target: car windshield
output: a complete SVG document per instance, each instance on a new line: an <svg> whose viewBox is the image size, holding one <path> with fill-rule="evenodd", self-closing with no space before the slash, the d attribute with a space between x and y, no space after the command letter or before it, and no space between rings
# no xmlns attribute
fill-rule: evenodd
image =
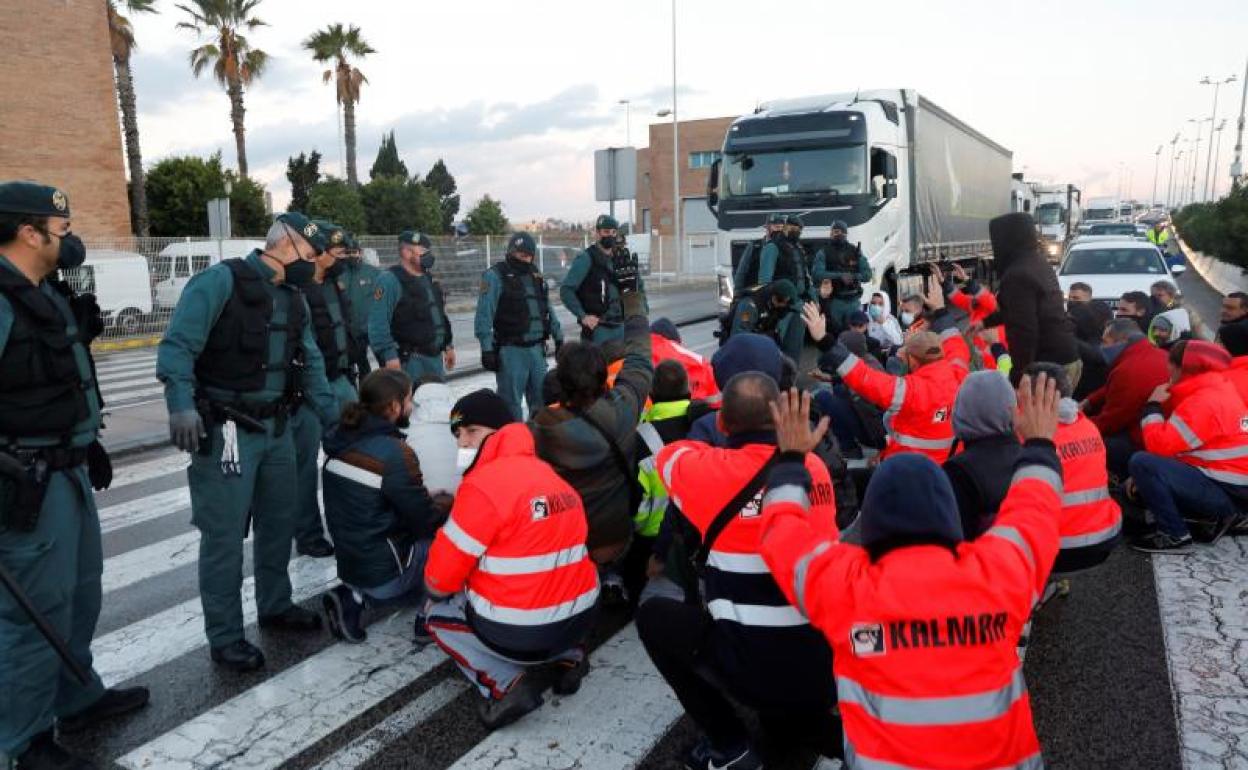
<svg viewBox="0 0 1248 770"><path fill-rule="evenodd" d="M1155 248L1099 248L1097 249L1079 249L1071 252L1061 270L1061 275L1095 275L1138 274L1165 275L1165 265Z"/></svg>
<svg viewBox="0 0 1248 770"><path fill-rule="evenodd" d="M1133 236L1137 233L1136 226L1128 223L1122 224L1099 224L1091 226L1088 231L1088 235L1126 235Z"/></svg>
<svg viewBox="0 0 1248 770"><path fill-rule="evenodd" d="M756 196L776 196L807 193L820 193L833 191L842 195L868 193L865 148L862 144L836 147L744 153L731 153L725 158L720 193L722 198Z"/></svg>
<svg viewBox="0 0 1248 770"><path fill-rule="evenodd" d="M1060 203L1046 203L1038 206L1036 212L1039 225L1054 225L1062 223L1064 219L1063 209Z"/></svg>

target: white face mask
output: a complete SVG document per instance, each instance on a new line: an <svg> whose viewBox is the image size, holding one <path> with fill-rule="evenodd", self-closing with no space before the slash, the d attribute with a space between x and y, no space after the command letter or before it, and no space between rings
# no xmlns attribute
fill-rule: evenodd
<svg viewBox="0 0 1248 770"><path fill-rule="evenodd" d="M901 319L904 325L908 325L912 324L915 319L914 313L907 311L903 311L901 314Z"/></svg>
<svg viewBox="0 0 1248 770"><path fill-rule="evenodd" d="M457 450L456 464L457 470L462 472L467 470L472 465L476 458L480 448L467 447L467 448L462 447Z"/></svg>

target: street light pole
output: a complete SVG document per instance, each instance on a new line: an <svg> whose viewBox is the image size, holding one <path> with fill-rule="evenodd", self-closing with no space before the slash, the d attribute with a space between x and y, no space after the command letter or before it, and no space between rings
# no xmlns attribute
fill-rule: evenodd
<svg viewBox="0 0 1248 770"><path fill-rule="evenodd" d="M1202 194L1206 195L1208 200L1208 190L1212 165L1212 136L1216 120L1218 95L1221 84L1228 84L1236 81L1236 76L1232 75L1221 81L1213 81L1206 75L1199 83L1209 85L1214 85L1215 90L1213 104L1213 110L1209 119L1211 128L1209 147L1207 152L1205 181L1202 187Z"/></svg>
<svg viewBox="0 0 1248 770"><path fill-rule="evenodd" d="M1175 166L1179 164L1183 156L1184 150L1180 148L1176 152L1172 159L1170 171L1170 180L1168 185L1167 198L1167 205L1168 209L1178 208L1178 201L1175 191L1174 178Z"/></svg>
<svg viewBox="0 0 1248 770"><path fill-rule="evenodd" d="M1175 136L1170 143L1172 148L1166 192L1166 206L1167 212L1172 206L1172 198L1174 171L1178 151L1177 146L1181 133L1177 132Z"/></svg>
<svg viewBox="0 0 1248 770"><path fill-rule="evenodd" d="M677 7L676 0L671 0L672 28L672 132L673 154L673 217L675 240L677 252L677 270L683 262L682 225L680 190L680 172L678 130L677 93Z"/></svg>
<svg viewBox="0 0 1248 770"><path fill-rule="evenodd" d="M628 99L621 99L616 103L625 106L626 116L626 147L631 147L631 101ZM635 215L635 193L633 198L629 199L629 206L630 212L629 216L630 234L636 231Z"/></svg>
<svg viewBox="0 0 1248 770"><path fill-rule="evenodd" d="M1213 132L1218 137L1215 141L1213 167L1214 171L1211 179L1210 198L1211 201L1217 201L1217 196L1216 194L1218 185L1217 172L1218 164L1220 156L1220 150L1221 134L1226 125L1227 121L1225 117Z"/></svg>
<svg viewBox="0 0 1248 770"><path fill-rule="evenodd" d="M1154 182L1153 180L1152 193L1149 202L1149 208L1152 209L1156 204L1156 196L1158 177L1160 155L1163 149L1164 145L1159 145L1155 153Z"/></svg>
<svg viewBox="0 0 1248 770"><path fill-rule="evenodd" d="M1245 113L1248 106L1248 61L1246 61L1240 112L1237 125L1237 137L1234 152L1234 159L1230 172L1232 179L1232 190L1236 189L1239 183L1239 178L1242 173L1242 158L1243 138L1245 126Z"/></svg>

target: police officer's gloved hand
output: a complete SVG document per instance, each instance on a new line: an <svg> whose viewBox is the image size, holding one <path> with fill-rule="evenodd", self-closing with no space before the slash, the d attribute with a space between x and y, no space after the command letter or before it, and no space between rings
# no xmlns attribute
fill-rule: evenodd
<svg viewBox="0 0 1248 770"><path fill-rule="evenodd" d="M482 365L485 370L492 372L499 372L499 359L497 351L482 351L481 356Z"/></svg>
<svg viewBox="0 0 1248 770"><path fill-rule="evenodd" d="M99 491L106 489L110 486L113 478L113 470L110 457L100 442L96 439L87 448L87 461L88 477L93 489Z"/></svg>
<svg viewBox="0 0 1248 770"><path fill-rule="evenodd" d="M101 310L95 295L91 293L75 295L70 301L71 308L80 332L81 338L86 342L90 342L97 338L104 330L104 323Z"/></svg>
<svg viewBox="0 0 1248 770"><path fill-rule="evenodd" d="M639 278L640 272L637 258L628 249L619 249L612 255L612 270L613 278L621 293L636 292L639 287Z"/></svg>
<svg viewBox="0 0 1248 770"><path fill-rule="evenodd" d="M852 355L851 351L842 344L838 342L830 347L819 359L819 368L830 374L836 374L843 363Z"/></svg>
<svg viewBox="0 0 1248 770"><path fill-rule="evenodd" d="M201 438L207 438L202 418L197 410L193 409L171 413L169 418L170 436L173 443L180 449L187 452L198 452Z"/></svg>

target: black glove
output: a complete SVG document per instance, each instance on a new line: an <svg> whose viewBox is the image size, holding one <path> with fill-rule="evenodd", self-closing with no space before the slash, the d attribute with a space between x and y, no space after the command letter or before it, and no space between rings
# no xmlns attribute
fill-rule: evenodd
<svg viewBox="0 0 1248 770"><path fill-rule="evenodd" d="M104 324L101 309L94 294L90 293L74 295L70 301L71 308L80 332L81 338L88 344L99 336L104 331Z"/></svg>
<svg viewBox="0 0 1248 770"><path fill-rule="evenodd" d="M497 351L482 351L481 356L481 362L484 369L491 372L498 372L500 363Z"/></svg>
<svg viewBox="0 0 1248 770"><path fill-rule="evenodd" d="M99 491L106 489L110 486L113 478L113 470L110 458L101 443L97 440L87 446L87 455L88 477L93 489Z"/></svg>
<svg viewBox="0 0 1248 770"><path fill-rule="evenodd" d="M613 278L621 293L634 292L639 289L639 266L637 258L628 249L620 249L613 252L611 265Z"/></svg>
<svg viewBox="0 0 1248 770"><path fill-rule="evenodd" d="M842 344L838 342L825 352L819 359L819 368L830 374L837 374L840 367L852 354L851 351Z"/></svg>

